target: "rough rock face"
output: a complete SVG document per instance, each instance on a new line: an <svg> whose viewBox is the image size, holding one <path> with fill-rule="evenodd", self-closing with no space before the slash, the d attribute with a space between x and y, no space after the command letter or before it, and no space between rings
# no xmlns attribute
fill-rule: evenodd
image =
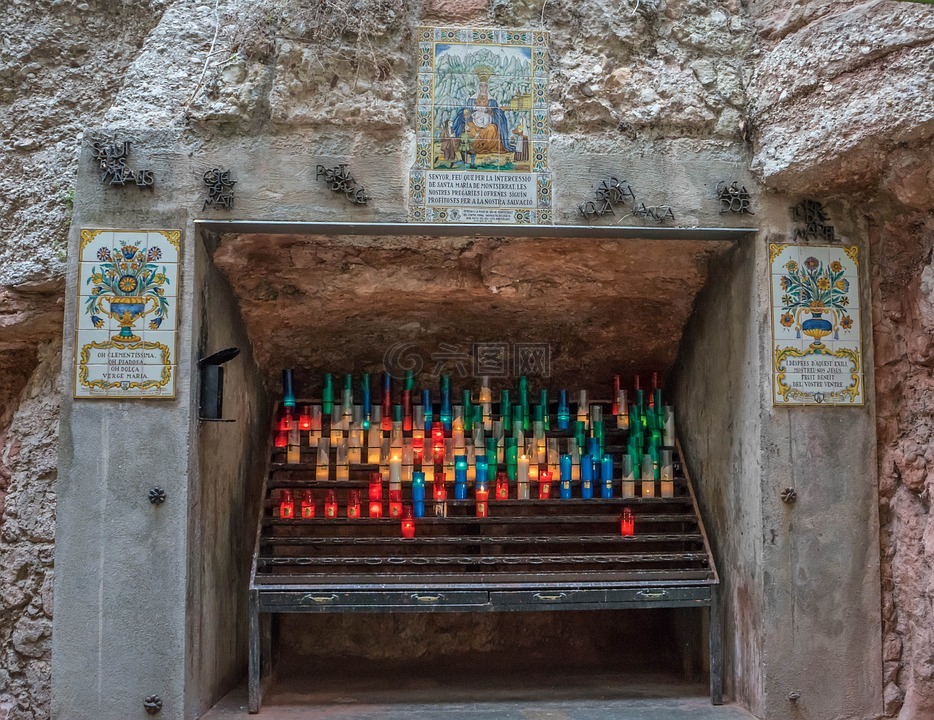
<svg viewBox="0 0 934 720"><path fill-rule="evenodd" d="M42 720L48 717L50 668L54 524L55 510L54 484L57 474L57 422L60 400L59 380L61 363L60 351L53 343L38 347L38 364L19 400L19 405L8 428L0 436L0 716L12 720Z"/></svg>
<svg viewBox="0 0 934 720"><path fill-rule="evenodd" d="M885 174L892 153L900 146L923 142L934 133L934 51L934 13L925 5L879 0L868 2L808 2L797 0L775 3L761 0L751 3L751 14L760 35L762 57L753 74L750 90L750 115L756 138L753 167L770 187L794 193L869 192Z"/></svg>
<svg viewBox="0 0 934 720"><path fill-rule="evenodd" d="M215 264L226 274L239 298L258 362L276 388L281 367L345 369L356 373L389 370L401 377L405 368L432 374L450 373L458 383L475 373L472 358L476 346L507 346L510 362L503 375L538 375L534 368L515 369L522 343L548 347L546 373L550 386L579 387L580 377L593 379L592 392L606 392L614 372L641 373L666 370L674 362L682 330L718 253L732 246L727 242L661 240L626 244L604 241L549 239L543 240L308 237L248 235L226 238L215 254ZM320 379L298 377L308 392Z"/></svg>
<svg viewBox="0 0 934 720"><path fill-rule="evenodd" d="M931 399L934 392L934 266L934 216L930 213L887 218L872 233L871 253L875 259L873 285L879 467L882 559L885 703L887 712L904 720L934 716L934 627L931 622L934 601L934 516L929 512L934 489L934 406Z"/></svg>

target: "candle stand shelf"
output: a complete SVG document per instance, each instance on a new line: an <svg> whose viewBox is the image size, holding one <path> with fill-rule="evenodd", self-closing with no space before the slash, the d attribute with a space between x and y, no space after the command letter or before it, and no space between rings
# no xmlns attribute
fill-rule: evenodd
<svg viewBox="0 0 934 720"><path fill-rule="evenodd" d="M478 517L472 485L466 499L453 499L453 469L447 477L446 517L437 517L430 483L425 496L425 516L415 518L415 537L402 537L399 517L369 518L367 488L379 465L352 464L347 480L336 480L333 447L327 480L316 469L317 449L309 446L308 432L302 430L300 456L289 464L286 448L274 447L275 427L269 439L270 449L250 584L249 663L249 710L255 713L260 709L263 689L271 672L271 615L281 613L512 611L705 607L709 609L709 657L711 702L722 703L722 648L717 596L719 581L690 477L678 447L672 448L674 456L674 497L640 497L640 482L636 482L636 497L623 498L618 468L614 473L613 498L600 498L600 480L595 481L594 499L581 499L581 480L573 480L572 499L559 499L556 479L550 499L538 499L538 482L531 480L531 500L517 500L515 481L509 486L509 499L497 500L491 491L487 517ZM627 431L606 428L605 451L619 459L626 446ZM316 504L314 517L303 519L298 506L307 489ZM359 518L348 518L346 508L351 491L359 491L361 513ZM619 518L626 507L634 517L634 535L621 535ZM291 491L295 515L281 517L282 491ZM337 502L337 517L326 517L321 504L330 491ZM403 502L411 503L412 482L403 481ZM550 430L547 438L569 438L569 432ZM322 437L329 437L329 417L323 418Z"/></svg>

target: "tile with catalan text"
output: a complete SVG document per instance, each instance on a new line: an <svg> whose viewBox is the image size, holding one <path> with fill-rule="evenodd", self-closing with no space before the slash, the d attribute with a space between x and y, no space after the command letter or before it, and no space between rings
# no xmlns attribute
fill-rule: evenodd
<svg viewBox="0 0 934 720"><path fill-rule="evenodd" d="M552 179L548 161L549 123L547 104L548 62L548 32L542 31L436 27L419 27L416 156L410 175L408 211L409 221L476 224L551 224Z"/></svg>
<svg viewBox="0 0 934 720"><path fill-rule="evenodd" d="M859 254L856 246L821 245L770 244L770 279L773 362L772 370L774 406L824 405L829 406L860 406L864 404L858 266Z"/></svg>
<svg viewBox="0 0 934 720"><path fill-rule="evenodd" d="M167 399L176 397L176 353L179 269L181 237L180 230L119 230L81 229L78 271L74 397L80 399Z"/></svg>

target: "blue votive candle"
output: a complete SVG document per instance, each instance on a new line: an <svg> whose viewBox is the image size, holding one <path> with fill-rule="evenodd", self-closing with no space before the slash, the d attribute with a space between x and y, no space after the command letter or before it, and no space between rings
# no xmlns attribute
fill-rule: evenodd
<svg viewBox="0 0 934 720"><path fill-rule="evenodd" d="M425 479L423 471L413 471L412 488L413 512L415 517L424 517L425 505Z"/></svg>

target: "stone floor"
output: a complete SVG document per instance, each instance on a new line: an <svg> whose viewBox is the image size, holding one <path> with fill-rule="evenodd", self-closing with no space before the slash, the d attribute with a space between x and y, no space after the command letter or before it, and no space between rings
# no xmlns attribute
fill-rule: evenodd
<svg viewBox="0 0 934 720"><path fill-rule="evenodd" d="M267 694L258 717L247 713L245 684L237 688L206 714L202 720L245 720L250 717L273 720L495 720L754 720L753 716L734 705L711 706L703 683L690 683L662 675L630 675L594 670L586 671L534 673L532 677L514 670L478 668L453 672L440 668L410 674L401 669L365 668L354 664L315 672L313 678L295 670L279 676Z"/></svg>

